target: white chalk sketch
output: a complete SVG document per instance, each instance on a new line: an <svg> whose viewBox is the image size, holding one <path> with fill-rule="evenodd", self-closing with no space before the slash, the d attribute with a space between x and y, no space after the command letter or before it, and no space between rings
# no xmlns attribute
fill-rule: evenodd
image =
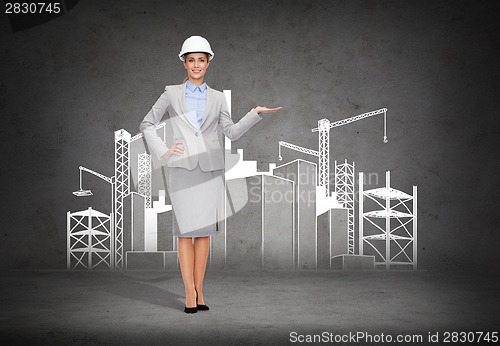
<svg viewBox="0 0 500 346"><path fill-rule="evenodd" d="M209 266L214 269L267 269L278 270L301 269L373 270L385 265L386 270L404 262L416 268L416 186L411 199L414 203L412 212L413 230L410 236L398 233L408 228L404 220L399 227L379 229L380 235L370 230L368 222L375 217L401 221L409 212L396 211L396 205L384 210L363 211L363 198L359 202L359 235L355 231L355 165L346 159L341 163L334 159L334 191L330 191L330 129L380 114L384 115L384 142L387 142L386 129L386 107L334 122L324 119L318 120L318 127L311 130L318 133L318 150L313 150L283 141L279 141L279 160L283 160L281 153L281 146L318 157L318 163L300 159L293 159L279 166L270 162L268 171L257 171L257 161L245 159L243 148L232 154L231 141L223 136L225 153L224 208L218 217L220 234L210 238ZM167 200L169 192L164 190L168 177L168 167L150 154L142 133L133 135L122 129L114 132L114 175L110 178L80 165L80 189L72 193L78 197L92 196L93 192L82 187L82 173L89 173L100 178L110 184L111 205L109 213L88 209L67 214L67 268L73 270L111 269L116 270L180 270L177 254L177 238L172 234L173 211ZM362 197L394 201L408 203L408 195L389 188L384 189L362 191ZM168 124L166 120L155 127L161 139L168 144ZM388 246L372 254L367 248L387 238ZM231 91L223 90L228 106L231 111ZM409 254L403 240L412 242L414 251ZM356 234L359 238L359 254L355 253ZM390 246L399 246L399 251L394 252Z"/></svg>
<svg viewBox="0 0 500 346"><path fill-rule="evenodd" d="M67 212L67 269L114 269L113 246L113 218L112 214L106 215L89 207L88 209L72 213Z"/></svg>
<svg viewBox="0 0 500 346"><path fill-rule="evenodd" d="M355 232L354 204L355 184L355 167L353 161L352 165L347 162L346 158L343 164L337 164L336 159L334 164L335 170L335 192L338 200L348 211L348 254L354 254Z"/></svg>
<svg viewBox="0 0 500 346"><path fill-rule="evenodd" d="M387 109L383 108L381 109L361 114L356 116L331 123L327 118L318 120L318 127L310 130L313 132L318 132L318 141L319 151L313 150L282 141L279 142L279 160L282 160L281 151L282 146L304 153L313 155L319 157L319 185L324 187L326 195L329 196L330 194L329 182L330 178L329 169L329 146L330 128L338 127L366 118L373 116L373 115L384 114L384 143L388 142L386 132L386 115Z"/></svg>
<svg viewBox="0 0 500 346"><path fill-rule="evenodd" d="M138 193L143 195L145 198L145 208L152 208L151 193L151 155L146 153L138 154Z"/></svg>
<svg viewBox="0 0 500 346"><path fill-rule="evenodd" d="M386 171L386 187L364 190L363 186L364 182L363 172L359 172L359 247L361 255L370 253L375 256L375 265L383 266L387 269L397 266L411 266L417 270L417 186L413 186L413 196L390 187L390 171ZM378 209L365 211L365 198L373 201ZM377 219L382 221L377 224Z"/></svg>
<svg viewBox="0 0 500 346"><path fill-rule="evenodd" d="M80 176L80 189L72 193L78 197L83 197L92 195L91 190L84 190L82 187L82 172L84 171L94 175L111 184L111 215L114 222L112 228L114 245L113 252L113 264L115 269L123 268L123 197L129 194L128 147L128 143L130 136L127 132L123 130L115 131L115 175L112 177L108 177L87 168L79 166Z"/></svg>

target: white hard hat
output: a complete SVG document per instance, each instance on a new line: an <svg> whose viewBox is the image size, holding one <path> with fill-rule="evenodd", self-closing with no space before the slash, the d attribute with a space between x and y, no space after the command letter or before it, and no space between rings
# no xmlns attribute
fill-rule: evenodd
<svg viewBox="0 0 500 346"><path fill-rule="evenodd" d="M211 49L209 42L204 38L200 36L191 36L185 40L180 51L179 56L180 60L184 62L183 55L189 53L200 52L209 53L209 60L212 60L214 55L213 51Z"/></svg>

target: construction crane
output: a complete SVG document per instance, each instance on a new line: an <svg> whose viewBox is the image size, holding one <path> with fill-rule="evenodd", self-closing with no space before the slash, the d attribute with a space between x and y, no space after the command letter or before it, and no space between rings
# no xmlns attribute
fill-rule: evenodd
<svg viewBox="0 0 500 346"><path fill-rule="evenodd" d="M85 171L90 173L106 181L111 184L113 184L113 178L115 177L108 177L89 169L82 166L79 166L80 174L80 190L74 191L73 194L78 197L94 195L93 194L90 190L83 190L82 187L82 171Z"/></svg>
<svg viewBox="0 0 500 346"><path fill-rule="evenodd" d="M123 203L124 199L130 192L130 144L135 141L144 137L142 133L132 136L126 130L122 129L114 132L114 176L108 177L84 167L80 166L80 190L72 192L74 195L80 197L93 195L90 190L83 190L82 185L82 172L85 171L94 175L104 180L112 185L111 194L112 206L111 208L114 221L113 229L114 231L114 245L113 249L114 255L114 269L121 269L124 267L123 226ZM150 175L150 158L144 156L143 161L139 168L141 178L145 178L141 175ZM150 191L151 185L150 177L146 177L141 186L141 191ZM163 129L165 139L166 124L163 122L155 126L155 130ZM146 193L145 197L147 202L151 203L150 195Z"/></svg>
<svg viewBox="0 0 500 346"><path fill-rule="evenodd" d="M79 197L92 195L91 190L83 190L81 178L82 171L88 172L106 181L112 185L112 199L112 213L114 221L114 269L121 269L124 267L123 244L123 200L130 193L129 157L129 153L131 134L122 129L115 132L114 145L114 163L115 173L113 177L108 177L84 167L80 166L80 190L73 192L74 195Z"/></svg>
<svg viewBox="0 0 500 346"><path fill-rule="evenodd" d="M319 157L319 185L324 186L326 195L329 196L329 132L331 128L344 125L379 114L384 114L384 135L383 139L384 143L388 143L386 132L386 116L387 108L382 108L377 110L365 113L349 118L337 121L332 123L326 118L318 120L318 127L311 130L313 132L319 132L319 151L317 151L302 147L283 141L279 141L279 160L282 161L281 150L282 146L304 153L313 155Z"/></svg>

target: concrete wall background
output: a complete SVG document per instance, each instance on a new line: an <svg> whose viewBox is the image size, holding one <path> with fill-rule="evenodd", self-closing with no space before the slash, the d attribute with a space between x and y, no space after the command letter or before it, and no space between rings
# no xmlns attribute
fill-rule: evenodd
<svg viewBox="0 0 500 346"><path fill-rule="evenodd" d="M66 15L28 30L12 33L6 16L0 16L1 49L0 107L2 111L1 228L0 241L1 269L61 269L65 267L66 212L93 207L101 211L109 208L109 185L87 174L83 183L94 190L94 196L82 201L70 193L78 188L78 166L82 165L109 176L113 174L113 132L121 127L135 135L140 122L167 84L179 84L186 75L177 55L184 39L193 34L207 37L216 53L205 81L216 90L231 89L233 118L238 121L251 107L261 105L286 107L280 113L269 115L232 146L245 149L246 160L257 160L260 169L267 169L268 162L277 162L279 139L317 150L317 134L310 132L324 116L334 121L383 107L388 107L388 144L383 144L382 118L378 116L331 130L330 159L356 161L356 171L377 173L382 185L385 171L391 170L392 186L410 193L412 184L419 187L419 267L426 269L472 268L498 263L499 226L497 189L499 132L496 110L499 88L499 62L498 1L405 2L401 1L186 1L81 1ZM284 150L284 160L312 158Z"/></svg>

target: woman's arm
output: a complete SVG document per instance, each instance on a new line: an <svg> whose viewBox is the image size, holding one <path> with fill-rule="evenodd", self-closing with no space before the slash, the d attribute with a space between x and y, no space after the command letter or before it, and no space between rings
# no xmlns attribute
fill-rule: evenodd
<svg viewBox="0 0 500 346"><path fill-rule="evenodd" d="M140 130L143 134L149 148L152 153L160 160L166 155L166 157L170 156L169 152L174 148L169 149L163 141L158 135L155 128L160 122L164 115L168 110L170 106L170 101L168 93L168 86L152 107L151 109L144 118L140 125Z"/></svg>
<svg viewBox="0 0 500 346"><path fill-rule="evenodd" d="M229 111L226 100L223 94L221 94L222 100L222 105L219 117L219 125L221 128L224 135L228 137L231 141L238 139L254 125L262 119L259 113L263 113L276 112L283 107L271 108L258 106L249 111L248 113L235 124L232 120Z"/></svg>

